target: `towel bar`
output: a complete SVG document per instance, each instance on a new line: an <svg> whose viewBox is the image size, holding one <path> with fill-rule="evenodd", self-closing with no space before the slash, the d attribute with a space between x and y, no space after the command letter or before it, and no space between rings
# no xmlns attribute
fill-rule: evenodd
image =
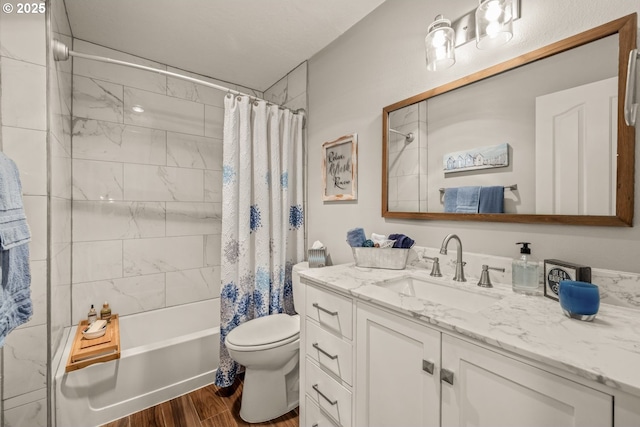
<svg viewBox="0 0 640 427"><path fill-rule="evenodd" d="M509 190L514 191L518 189L517 183L512 185L504 186L505 191L506 190ZM442 193L442 195L445 191L445 188L439 188L440 193Z"/></svg>

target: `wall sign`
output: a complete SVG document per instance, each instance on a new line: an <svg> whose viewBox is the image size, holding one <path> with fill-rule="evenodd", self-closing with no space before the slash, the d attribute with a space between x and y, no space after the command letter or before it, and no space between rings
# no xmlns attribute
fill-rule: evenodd
<svg viewBox="0 0 640 427"><path fill-rule="evenodd" d="M326 142L322 145L323 157L323 165L322 169L323 177L323 201L357 200L357 134L351 134L339 138L333 141Z"/></svg>

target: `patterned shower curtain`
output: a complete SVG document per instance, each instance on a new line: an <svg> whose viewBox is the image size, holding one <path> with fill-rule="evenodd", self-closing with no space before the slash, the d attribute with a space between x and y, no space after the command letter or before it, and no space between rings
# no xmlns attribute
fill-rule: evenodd
<svg viewBox="0 0 640 427"><path fill-rule="evenodd" d="M223 175L222 210L220 363L216 376L216 385L223 387L232 385L239 367L229 356L224 341L230 331L247 320L276 313L293 313L291 270L293 265L304 260L304 233L302 132L303 116L263 101L253 100L247 97L228 94L225 99L223 154Z"/></svg>

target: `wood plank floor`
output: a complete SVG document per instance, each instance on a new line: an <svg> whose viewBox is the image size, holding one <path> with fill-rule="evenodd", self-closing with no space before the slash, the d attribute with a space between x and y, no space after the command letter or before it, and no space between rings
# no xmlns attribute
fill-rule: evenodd
<svg viewBox="0 0 640 427"><path fill-rule="evenodd" d="M239 415L242 389L242 381L237 380L233 387L222 389L214 385L210 385L190 393L107 424L101 427L241 427L248 426L283 427L299 427L298 408L274 420L267 422L255 424L249 424L242 420Z"/></svg>

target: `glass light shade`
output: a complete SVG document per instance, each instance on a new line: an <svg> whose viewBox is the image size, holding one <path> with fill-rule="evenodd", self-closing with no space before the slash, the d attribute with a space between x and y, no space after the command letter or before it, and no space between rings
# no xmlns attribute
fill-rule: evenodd
<svg viewBox="0 0 640 427"><path fill-rule="evenodd" d="M476 10L476 43L478 49L491 49L502 45L510 41L513 35L513 21L512 0L481 0L480 4Z"/></svg>
<svg viewBox="0 0 640 427"><path fill-rule="evenodd" d="M425 44L427 68L430 71L436 71L448 68L455 63L455 35L454 31L451 27L451 21L438 15L435 20L428 28L428 33L425 39Z"/></svg>

